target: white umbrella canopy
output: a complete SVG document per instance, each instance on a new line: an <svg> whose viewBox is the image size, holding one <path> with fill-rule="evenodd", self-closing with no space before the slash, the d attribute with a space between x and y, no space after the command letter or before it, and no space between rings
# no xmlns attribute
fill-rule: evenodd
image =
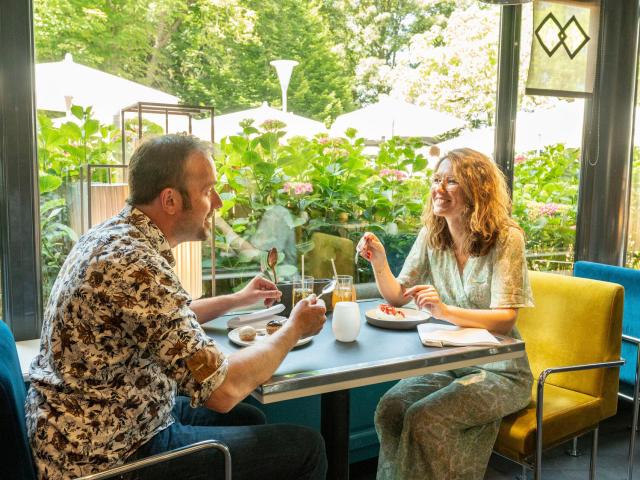
<svg viewBox="0 0 640 480"><path fill-rule="evenodd" d="M66 112L70 103L84 107L92 106L96 118L106 123L113 123L115 116L119 114L120 109L141 101L177 104L179 99L172 95L114 75L74 62L71 54L67 53L63 61L37 64L35 69L36 85L36 103L38 109Z"/></svg>
<svg viewBox="0 0 640 480"><path fill-rule="evenodd" d="M438 144L441 154L443 155L449 151L460 148L470 148L480 152L490 157L493 157L494 143L494 131L493 127L484 127L479 129L462 132L461 135Z"/></svg>
<svg viewBox="0 0 640 480"><path fill-rule="evenodd" d="M547 146L562 143L566 146L579 148L581 146L584 110L584 101L579 100L572 102L560 102L548 109L539 109L533 112L519 112L517 116L516 133L516 152L524 152L534 150L539 150Z"/></svg>
<svg viewBox="0 0 640 480"><path fill-rule="evenodd" d="M248 119L254 119L254 127L258 127L266 121L273 120L281 121L286 124L285 130L286 134L283 138L289 138L296 136L312 137L319 133L327 133L327 129L322 122L317 121L301 116L270 107L266 102L259 107L217 116L214 117L215 140L218 141L225 137L233 135L240 135L242 132L241 122ZM194 135L204 138L210 138L210 124L208 120L195 120L193 123L193 131Z"/></svg>
<svg viewBox="0 0 640 480"><path fill-rule="evenodd" d="M358 136L375 141L390 138L394 136L407 137L432 138L456 128L464 127L465 122L449 114L440 112L424 107L387 97L376 103L337 117L330 130L331 134L335 136L342 136L348 128L355 128L358 132Z"/></svg>
<svg viewBox="0 0 640 480"><path fill-rule="evenodd" d="M562 102L549 109L541 109L534 112L519 112L517 116L515 150L519 153L535 150L540 150L547 146L562 143L566 146L577 148L581 147L584 106L583 102L577 101L573 102ZM489 156L493 156L494 144L494 127L484 127L479 129L464 132L459 136L438 144L443 154L457 148L471 148Z"/></svg>

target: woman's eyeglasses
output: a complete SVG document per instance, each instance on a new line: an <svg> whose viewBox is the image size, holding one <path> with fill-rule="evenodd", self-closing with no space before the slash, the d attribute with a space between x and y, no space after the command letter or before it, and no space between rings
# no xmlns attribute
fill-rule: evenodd
<svg viewBox="0 0 640 480"><path fill-rule="evenodd" d="M459 184L456 179L450 177L446 177L434 176L431 180L431 184L432 188L436 189L443 188L448 191L452 191L458 188Z"/></svg>

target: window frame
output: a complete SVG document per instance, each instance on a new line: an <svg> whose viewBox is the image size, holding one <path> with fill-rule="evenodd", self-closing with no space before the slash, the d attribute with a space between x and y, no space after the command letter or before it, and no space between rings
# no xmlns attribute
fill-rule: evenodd
<svg viewBox="0 0 640 480"><path fill-rule="evenodd" d="M42 320L38 172L36 149L33 19L31 0L3 0L0 18L0 243L3 298L3 320L9 325L17 341L36 338L40 335Z"/></svg>

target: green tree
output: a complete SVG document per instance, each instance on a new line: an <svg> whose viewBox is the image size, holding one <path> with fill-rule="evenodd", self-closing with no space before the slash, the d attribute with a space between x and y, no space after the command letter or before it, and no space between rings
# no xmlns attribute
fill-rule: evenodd
<svg viewBox="0 0 640 480"><path fill-rule="evenodd" d="M456 1L449 0L327 0L322 10L332 28L332 33L337 42L336 50L342 54L355 77L355 96L360 103L368 103L376 100L381 93L389 93L393 86L389 75L406 54L413 36L430 30L434 25L444 25L456 6Z"/></svg>
<svg viewBox="0 0 640 480"><path fill-rule="evenodd" d="M212 104L221 112L256 106L265 101L278 105L280 101L280 90L275 71L269 64L272 59L287 58L298 60L301 64L294 70L289 89L289 104L292 111L322 120L332 118L351 108L353 73L335 51L334 36L320 10L321 0L301 2L294 0L167 0L160 2L147 0L35 0L35 27L38 62L61 60L65 52L71 52L78 62L175 94L185 103Z"/></svg>
<svg viewBox="0 0 640 480"><path fill-rule="evenodd" d="M188 102L210 101L222 112L259 105L263 101L278 105L280 101L280 87L274 69L268 62L280 58L294 59L301 63L294 70L289 88L288 103L291 111L322 120L333 118L351 107L351 79L340 58L332 49L331 35L315 2L299 2L295 0L247 0L235 9L223 9L203 2L190 5L182 23L174 33L168 48L169 54L167 70L182 98ZM216 25L232 25L242 18L245 29L230 31L207 24L216 17Z"/></svg>
<svg viewBox="0 0 640 480"><path fill-rule="evenodd" d="M155 4L152 0L94 0L90 2L83 0L35 0L34 5L34 30L37 62L60 61L67 52L73 54L75 60L93 67L134 80L144 79L148 66L147 62L153 46L152 41L158 20Z"/></svg>

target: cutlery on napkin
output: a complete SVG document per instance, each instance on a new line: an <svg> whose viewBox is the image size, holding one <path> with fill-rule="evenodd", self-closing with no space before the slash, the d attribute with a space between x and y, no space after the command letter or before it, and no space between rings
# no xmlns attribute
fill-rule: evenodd
<svg viewBox="0 0 640 480"><path fill-rule="evenodd" d="M261 319L272 316L276 315L281 312L285 310L285 305L280 303L272 306L272 307L247 314L237 316L230 319L227 323L228 327L233 321L233 328L249 324Z"/></svg>

